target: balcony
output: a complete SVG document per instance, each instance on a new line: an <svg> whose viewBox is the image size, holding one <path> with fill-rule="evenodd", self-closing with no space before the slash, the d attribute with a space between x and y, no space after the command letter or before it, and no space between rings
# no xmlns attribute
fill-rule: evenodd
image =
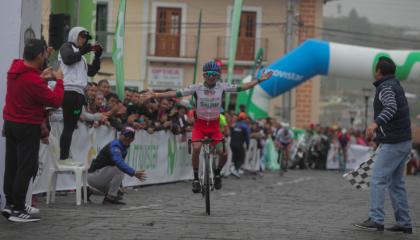
<svg viewBox="0 0 420 240"><path fill-rule="evenodd" d="M148 35L148 50L147 54L148 56L148 60L154 62L164 62L187 63L194 63L195 57L196 45L197 37L194 35L179 35L165 34L153 33Z"/></svg>
<svg viewBox="0 0 420 240"><path fill-rule="evenodd" d="M255 59L255 56L259 48L263 48L265 53L263 57L263 61L267 61L268 42L268 38L257 38L243 37L239 37L238 42L235 62L239 65L252 65ZM228 59L229 51L230 37L224 36L219 36L217 39L217 58L224 60Z"/></svg>

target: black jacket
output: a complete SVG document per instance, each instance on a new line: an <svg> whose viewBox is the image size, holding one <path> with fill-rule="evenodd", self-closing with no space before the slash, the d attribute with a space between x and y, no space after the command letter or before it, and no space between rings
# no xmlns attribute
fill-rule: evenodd
<svg viewBox="0 0 420 240"><path fill-rule="evenodd" d="M397 143L411 140L411 128L409 107L404 90L394 75L388 75L379 80L375 81L374 85L376 88L376 92L374 100L374 115L375 121L378 125L378 129L376 131L376 141L380 143Z"/></svg>

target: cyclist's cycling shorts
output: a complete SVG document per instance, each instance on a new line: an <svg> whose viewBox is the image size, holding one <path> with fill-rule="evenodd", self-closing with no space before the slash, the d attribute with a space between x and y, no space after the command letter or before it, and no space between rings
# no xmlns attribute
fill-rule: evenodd
<svg viewBox="0 0 420 240"><path fill-rule="evenodd" d="M208 121L199 119L196 119L192 130L192 141L202 139L207 136L209 138L217 140L221 140L223 138L223 134L220 131L220 126L219 119L215 120ZM212 145L216 145L221 141L217 141L212 143Z"/></svg>

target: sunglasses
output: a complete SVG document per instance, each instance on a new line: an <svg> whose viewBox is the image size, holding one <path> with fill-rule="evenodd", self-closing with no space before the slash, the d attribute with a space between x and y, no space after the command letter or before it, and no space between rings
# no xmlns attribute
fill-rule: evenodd
<svg viewBox="0 0 420 240"><path fill-rule="evenodd" d="M208 71L204 73L206 76L220 76L220 73L215 71Z"/></svg>

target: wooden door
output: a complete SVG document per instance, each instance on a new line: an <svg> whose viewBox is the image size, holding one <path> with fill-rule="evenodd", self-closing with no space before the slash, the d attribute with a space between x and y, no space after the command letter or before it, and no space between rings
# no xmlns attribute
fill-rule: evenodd
<svg viewBox="0 0 420 240"><path fill-rule="evenodd" d="M240 26L238 42L236 58L238 60L248 60L253 61L255 57L255 48L256 28L256 12L241 12Z"/></svg>
<svg viewBox="0 0 420 240"><path fill-rule="evenodd" d="M157 10L156 31L155 46L155 55L158 56L179 57L180 53L180 40L181 18L181 13L182 13L180 8L163 8L159 7Z"/></svg>

